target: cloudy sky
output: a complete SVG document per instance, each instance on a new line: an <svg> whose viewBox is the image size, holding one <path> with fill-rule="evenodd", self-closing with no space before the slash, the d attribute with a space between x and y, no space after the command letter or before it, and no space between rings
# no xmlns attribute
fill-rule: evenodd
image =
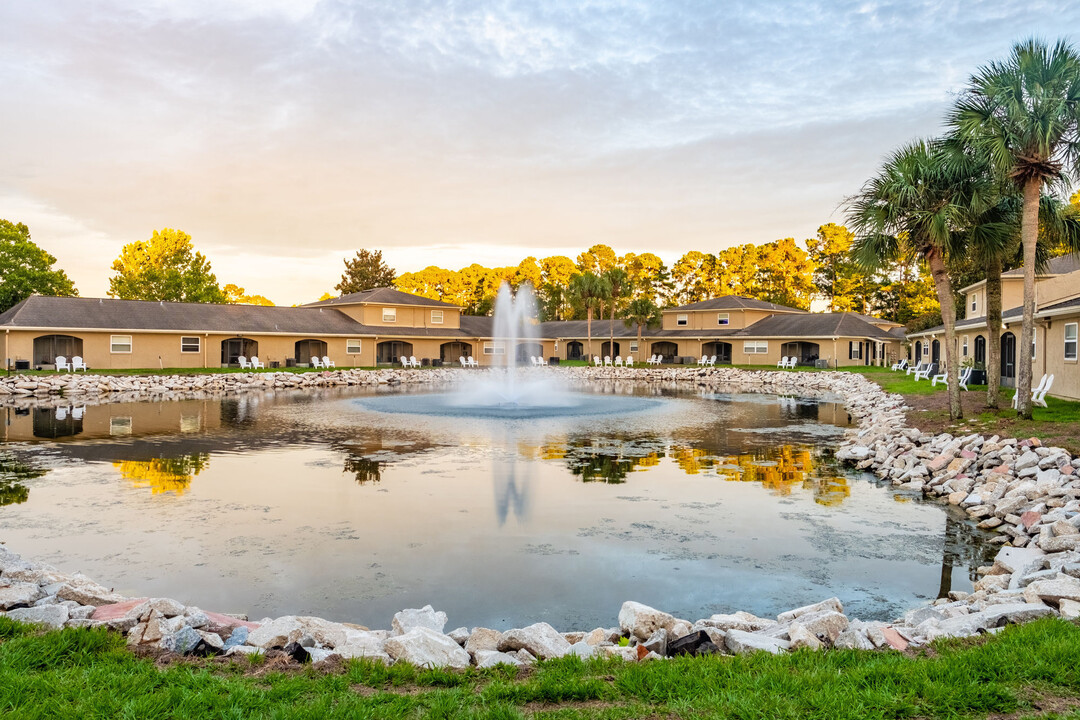
<svg viewBox="0 0 1080 720"><path fill-rule="evenodd" d="M162 226L184 229L212 262L218 277L287 304L313 300L337 282L344 257L360 247L380 249L397 270L515 262L525 255L571 254L600 241L621 251L655 252L671 262L688 249L712 251L737 243L808 237L824 222L842 220L838 206L900 142L939 131L944 109L977 66L1007 54L1013 41L1032 35L1080 41L1080 3L998 0L862 2L565 0L428 2L389 0L10 0L0 3L0 217L29 224L34 240L57 256L84 296L104 296L110 265L124 243L145 238Z"/></svg>

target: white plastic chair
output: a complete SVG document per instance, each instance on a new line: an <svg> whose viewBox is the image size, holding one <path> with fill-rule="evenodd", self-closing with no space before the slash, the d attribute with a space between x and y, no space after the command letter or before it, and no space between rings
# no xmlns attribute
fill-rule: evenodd
<svg viewBox="0 0 1080 720"><path fill-rule="evenodd" d="M321 360L318 356L311 356L310 361L310 366L314 368L318 368L320 369L324 367Z"/></svg>
<svg viewBox="0 0 1080 720"><path fill-rule="evenodd" d="M544 367L548 366L547 360L543 356L539 356L536 358L538 367Z"/></svg>
<svg viewBox="0 0 1080 720"><path fill-rule="evenodd" d="M598 367L602 366L602 362L599 356L594 356L593 358L594 366Z"/></svg>
<svg viewBox="0 0 1080 720"><path fill-rule="evenodd" d="M468 367L467 362L464 356L459 356L459 360L460 364L463 369Z"/></svg>
<svg viewBox="0 0 1080 720"><path fill-rule="evenodd" d="M906 358L899 360L899 362L895 363L891 366L891 370L894 371L905 370L907 367L907 362L908 362Z"/></svg>
<svg viewBox="0 0 1080 720"><path fill-rule="evenodd" d="M58 371L65 370L71 372L71 364L67 360L65 356L56 356L54 361L55 365L55 369Z"/></svg>
<svg viewBox="0 0 1080 720"><path fill-rule="evenodd" d="M908 366L905 371L905 375L909 375L923 371L928 363L920 363L916 366Z"/></svg>
<svg viewBox="0 0 1080 720"><path fill-rule="evenodd" d="M479 364L472 355L467 357L467 365L470 367L479 367Z"/></svg>
<svg viewBox="0 0 1080 720"><path fill-rule="evenodd" d="M1048 407L1045 398L1052 386L1054 381L1054 375L1050 374L1041 389L1038 393L1033 393L1032 401L1033 403L1042 407Z"/></svg>
<svg viewBox="0 0 1080 720"><path fill-rule="evenodd" d="M936 386L936 384L940 381L947 386L948 385L947 376L947 372L943 372L933 375L931 380L932 386Z"/></svg>
<svg viewBox="0 0 1080 720"><path fill-rule="evenodd" d="M71 360L71 365L72 371L79 371L77 370L87 371L88 367L81 356L74 356Z"/></svg>
<svg viewBox="0 0 1080 720"><path fill-rule="evenodd" d="M252 356L250 361L252 369L265 369L264 363L256 356Z"/></svg>
<svg viewBox="0 0 1080 720"><path fill-rule="evenodd" d="M336 363L327 356L322 357L323 366L326 368L336 368Z"/></svg>
<svg viewBox="0 0 1080 720"><path fill-rule="evenodd" d="M932 363L927 363L924 368L915 372L915 380L917 381L923 379L929 379L931 375L936 368L936 364Z"/></svg>
<svg viewBox="0 0 1080 720"><path fill-rule="evenodd" d="M414 356L410 356L409 361L411 367L417 368L421 367L420 361Z"/></svg>
<svg viewBox="0 0 1080 720"><path fill-rule="evenodd" d="M239 365L241 369L251 369L251 365L245 356L238 356L237 360Z"/></svg>
<svg viewBox="0 0 1080 720"><path fill-rule="evenodd" d="M403 368L407 368L410 367L409 359L405 356L401 356L400 359Z"/></svg>
<svg viewBox="0 0 1080 720"><path fill-rule="evenodd" d="M85 410L85 406L81 405L73 408L71 414L73 419L78 420L82 420Z"/></svg>
<svg viewBox="0 0 1080 720"><path fill-rule="evenodd" d="M619 367L623 366L623 360L621 356L616 356L614 362L614 366L618 366Z"/></svg>
<svg viewBox="0 0 1080 720"><path fill-rule="evenodd" d="M633 356L629 356L625 359L624 363L624 367L633 367L634 365L634 360Z"/></svg>
<svg viewBox="0 0 1080 720"><path fill-rule="evenodd" d="M781 368L785 368L787 363L787 356L782 356L781 360L777 362L777 363L776 367Z"/></svg>

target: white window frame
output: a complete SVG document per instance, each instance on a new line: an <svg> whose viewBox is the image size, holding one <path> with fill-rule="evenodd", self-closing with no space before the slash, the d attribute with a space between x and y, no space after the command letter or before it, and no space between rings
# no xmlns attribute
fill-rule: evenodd
<svg viewBox="0 0 1080 720"><path fill-rule="evenodd" d="M432 310L431 313L431 320L430 320L432 324L444 324L444 310Z"/></svg>
<svg viewBox="0 0 1080 720"><path fill-rule="evenodd" d="M110 418L109 435L132 435L133 418L130 416L114 416Z"/></svg>
<svg viewBox="0 0 1080 720"><path fill-rule="evenodd" d="M1037 333L1033 333L1032 340L1031 354L1031 358L1034 359L1037 357Z"/></svg>
<svg viewBox="0 0 1080 720"><path fill-rule="evenodd" d="M972 314L978 312L979 293L977 292L972 293L970 306Z"/></svg>
<svg viewBox="0 0 1080 720"><path fill-rule="evenodd" d="M929 340L922 340L922 351L921 356L926 363L930 361L925 359L930 357L930 344Z"/></svg>
<svg viewBox="0 0 1080 720"><path fill-rule="evenodd" d="M860 341L849 341L849 360L854 359L863 359L862 356L863 343Z"/></svg>
<svg viewBox="0 0 1080 720"><path fill-rule="evenodd" d="M1064 324L1063 333L1064 341L1063 346L1064 360L1072 362L1076 362L1078 358L1078 341L1080 337L1078 337L1078 322L1072 322ZM1069 331L1071 327L1072 333L1072 340L1069 339ZM1070 356L1069 347L1071 343L1072 351Z"/></svg>
<svg viewBox="0 0 1080 720"><path fill-rule="evenodd" d="M717 316L718 325L730 325L730 313L726 312L718 313Z"/></svg>
<svg viewBox="0 0 1080 720"><path fill-rule="evenodd" d="M181 336L181 354L196 354L201 352L201 342L202 338L199 336ZM185 347L190 347L192 344L191 340L194 340L195 349L185 349Z"/></svg>
<svg viewBox="0 0 1080 720"><path fill-rule="evenodd" d="M688 326L688 314L678 314L676 321L677 326Z"/></svg>
<svg viewBox="0 0 1080 720"><path fill-rule="evenodd" d="M346 354L360 354L362 351L362 340L358 338L350 338L346 340Z"/></svg>
<svg viewBox="0 0 1080 720"><path fill-rule="evenodd" d="M382 310L382 322L396 322L396 308L392 308L383 307Z"/></svg>
<svg viewBox="0 0 1080 720"><path fill-rule="evenodd" d="M969 335L962 335L962 357L967 358L969 354Z"/></svg>
<svg viewBox="0 0 1080 720"><path fill-rule="evenodd" d="M748 355L757 354L767 354L769 351L768 346L769 344L767 340L750 340L744 341L743 348L743 352Z"/></svg>
<svg viewBox="0 0 1080 720"><path fill-rule="evenodd" d="M483 342L483 355L505 355L506 350L505 343L506 342L498 341Z"/></svg>
<svg viewBox="0 0 1080 720"><path fill-rule="evenodd" d="M638 345L637 341L631 341L629 345L630 351L632 353L636 353L638 350Z"/></svg>
<svg viewBox="0 0 1080 720"><path fill-rule="evenodd" d="M133 339L132 335L110 335L110 353L115 354L131 354L133 346ZM118 345L120 347L126 347L126 349L117 349ZM126 342L120 340L126 337Z"/></svg>

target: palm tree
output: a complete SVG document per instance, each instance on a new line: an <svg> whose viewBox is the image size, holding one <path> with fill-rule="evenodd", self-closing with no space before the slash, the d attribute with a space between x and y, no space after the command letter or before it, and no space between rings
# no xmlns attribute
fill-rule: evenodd
<svg viewBox="0 0 1080 720"><path fill-rule="evenodd" d="M586 312L588 343L588 354L591 359L593 350L591 343L591 324L593 313L597 306L610 296L610 286L604 278L598 276L591 272L586 271L573 276L570 281L569 290L571 295L584 307Z"/></svg>
<svg viewBox="0 0 1080 720"><path fill-rule="evenodd" d="M956 419L962 417L957 372L955 337L956 307L946 263L948 259L961 253L963 236L959 229L969 224L971 218L985 212L992 195L992 187L958 159L949 154L940 141L918 141L898 149L885 163L878 175L867 182L857 195L848 200L848 225L857 235L851 249L854 259L865 268L876 269L900 256L909 248L926 260L934 281L945 327L945 360L947 371L950 416Z"/></svg>
<svg viewBox="0 0 1080 720"><path fill-rule="evenodd" d="M603 274L603 278L607 283L609 291L610 308L609 341L609 350L614 356L614 322L617 305L619 300L632 292L632 285L628 271L618 267L612 267Z"/></svg>
<svg viewBox="0 0 1080 720"><path fill-rule="evenodd" d="M1036 252L1039 230L1039 208L1043 185L1066 181L1080 172L1080 56L1072 46L1060 40L1050 49L1041 41L1030 39L1016 45L1007 61L990 63L974 75L949 116L950 123L961 137L986 153L1001 176L1015 184L1022 194L1021 237L1024 259L1024 300L1017 383L1018 409L1023 417L1031 418L1032 359L1029 351L1034 333Z"/></svg>
<svg viewBox="0 0 1080 720"><path fill-rule="evenodd" d="M631 301L624 319L626 323L637 324L637 340L640 353L642 341L643 326L658 326L661 320L660 309L649 297L638 297Z"/></svg>

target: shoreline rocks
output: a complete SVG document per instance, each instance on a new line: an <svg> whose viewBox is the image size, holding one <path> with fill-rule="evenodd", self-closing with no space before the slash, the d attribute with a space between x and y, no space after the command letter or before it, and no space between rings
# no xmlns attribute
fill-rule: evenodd
<svg viewBox="0 0 1080 720"><path fill-rule="evenodd" d="M398 612L387 631L310 617L286 616L251 622L203 610L165 598L125 598L83 576L25 560L0 545L0 614L49 627L103 626L125 634L130 645L150 645L184 654L251 654L278 648L297 658L362 657L385 662L406 661L429 667L488 667L499 663L524 664L567 654L613 656L635 661L689 654L771 652L835 647L904 650L944 637L964 637L1047 616L1080 616L1080 459L1031 439L926 434L905 425L904 401L855 373L746 371L729 368L572 368L539 370L573 380L602 380L681 384L718 392L775 393L843 402L855 422L835 451L838 460L889 481L897 489L958 506L1003 546L992 565L981 567L973 593L953 592L888 623L847 618L837 597L790 610L770 619L739 611L690 621L630 600L620 608L618 629L560 632L544 622L505 631L459 628L445 635L447 616L430 606ZM50 403L50 396L81 392L110 401L118 398L175 399L186 392L223 392L448 381L462 376L458 369L420 371L331 371L323 373L275 373L125 378L58 376L21 389L23 399L0 398L0 402ZM9 390L18 383L0 380Z"/></svg>

